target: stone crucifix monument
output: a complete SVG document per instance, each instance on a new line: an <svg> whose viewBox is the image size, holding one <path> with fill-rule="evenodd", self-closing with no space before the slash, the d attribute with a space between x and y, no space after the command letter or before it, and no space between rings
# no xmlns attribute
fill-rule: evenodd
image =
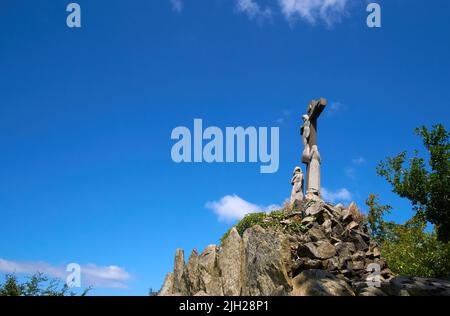
<svg viewBox="0 0 450 316"><path fill-rule="evenodd" d="M301 132L304 149L303 150L301 158L302 163L306 164L306 199L320 199L320 171L321 159L317 144L317 121L327 104L326 99L320 98L321 99L311 101L307 109L307 113L302 116L303 124L301 128ZM291 182L294 186L291 195L291 203L303 200L303 175L297 166L294 172L294 177Z"/></svg>

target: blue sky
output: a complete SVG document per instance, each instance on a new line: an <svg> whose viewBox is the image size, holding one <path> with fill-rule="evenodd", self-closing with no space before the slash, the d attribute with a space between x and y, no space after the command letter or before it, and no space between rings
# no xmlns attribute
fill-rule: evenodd
<svg viewBox="0 0 450 316"><path fill-rule="evenodd" d="M366 1L337 0L324 7L321 0L315 2L296 0L298 7L287 7L284 1L172 1L168 0L150 1L78 1L82 9L82 28L73 30L66 26L66 1L43 0L37 1L3 0L0 4L0 204L0 271L28 272L38 268L58 277L66 263L77 262L86 272L86 279L97 285L92 295L146 295L149 287L159 289L166 273L172 269L175 248L184 248L187 256L193 248L201 249L216 242L232 224L207 207L243 205L261 209L273 204L281 204L290 194L290 179L294 166L299 164L301 145L299 133L300 118L311 99L323 96L330 102L319 123L319 147L322 157L322 183L330 196L347 203L354 199L362 208L368 193L377 193L397 210L389 218L402 222L410 216L410 205L392 194L387 183L374 173L377 161L406 149L422 148L420 140L412 134L415 127L440 122L449 127L450 44L448 40L450 3L446 1L378 1L382 7L382 28L372 30L366 26ZM202 118L205 126L280 126L280 168L276 174L259 174L259 164L175 164L171 159L171 130L178 126L192 127L194 118Z"/></svg>

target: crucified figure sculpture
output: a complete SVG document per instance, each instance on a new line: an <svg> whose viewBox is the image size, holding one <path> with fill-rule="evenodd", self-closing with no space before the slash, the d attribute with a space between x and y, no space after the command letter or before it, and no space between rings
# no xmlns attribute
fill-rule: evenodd
<svg viewBox="0 0 450 316"><path fill-rule="evenodd" d="M315 100L311 101L307 109L307 114L303 115L303 124L301 130L302 139L304 147L302 155L302 162L306 164L307 168L306 181L306 197L311 198L320 197L320 171L321 159L317 144L317 119L325 108L327 103L325 99L321 98L320 100Z"/></svg>

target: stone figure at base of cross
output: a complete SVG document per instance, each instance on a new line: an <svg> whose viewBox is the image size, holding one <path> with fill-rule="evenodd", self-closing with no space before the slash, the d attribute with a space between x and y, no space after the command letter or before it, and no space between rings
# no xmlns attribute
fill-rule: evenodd
<svg viewBox="0 0 450 316"><path fill-rule="evenodd" d="M293 186L290 201L291 205L297 202L298 201L303 201L304 197L304 176L302 171L300 167L296 166L294 170L293 175L291 182Z"/></svg>

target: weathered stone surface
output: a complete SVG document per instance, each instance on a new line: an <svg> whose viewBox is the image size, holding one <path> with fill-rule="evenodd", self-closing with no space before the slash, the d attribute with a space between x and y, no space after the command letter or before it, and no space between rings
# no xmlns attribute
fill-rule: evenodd
<svg viewBox="0 0 450 316"><path fill-rule="evenodd" d="M344 257L350 256L354 253L356 252L356 248L354 244L349 242L340 242L335 245L336 247L337 253L338 251L339 256Z"/></svg>
<svg viewBox="0 0 450 316"><path fill-rule="evenodd" d="M158 296L168 296L172 295L173 291L173 286L174 278L173 273L169 272L166 276L163 284L159 292L158 291Z"/></svg>
<svg viewBox="0 0 450 316"><path fill-rule="evenodd" d="M326 238L325 234L317 227L312 227L308 232L309 237L310 235L311 240L315 242L323 240L327 239Z"/></svg>
<svg viewBox="0 0 450 316"><path fill-rule="evenodd" d="M324 203L316 202L314 204L313 202L310 206L309 205L305 211L306 216L317 216L324 211L323 204Z"/></svg>
<svg viewBox="0 0 450 316"><path fill-rule="evenodd" d="M185 265L184 258L184 252L182 249L178 249L177 248L174 262L173 285L173 292L175 293L188 294L187 286L186 284L184 272L184 263Z"/></svg>
<svg viewBox="0 0 450 316"><path fill-rule="evenodd" d="M243 271L244 251L244 247L242 239L235 228L232 228L228 236L225 240L221 249L218 255L218 265L222 281L223 292L225 296L240 296L243 283Z"/></svg>
<svg viewBox="0 0 450 316"><path fill-rule="evenodd" d="M384 284L382 287L383 290L391 295L400 296L450 296L450 281L441 280L429 278L407 277L398 277L391 280L388 284Z"/></svg>
<svg viewBox="0 0 450 316"><path fill-rule="evenodd" d="M357 222L353 221L347 225L346 230L350 230L348 231L355 229L359 227L359 224Z"/></svg>
<svg viewBox="0 0 450 316"><path fill-rule="evenodd" d="M332 274L323 270L306 270L293 279L293 287L292 296L355 296L355 294L349 285L344 280L340 280Z"/></svg>
<svg viewBox="0 0 450 316"><path fill-rule="evenodd" d="M278 232L263 229L259 226L254 226L245 232L243 238L245 253L243 296L265 296L269 295L282 285L289 292L291 287L291 282L287 271L291 261L290 246L286 236Z"/></svg>
<svg viewBox="0 0 450 316"><path fill-rule="evenodd" d="M300 247L298 251L298 255L301 257L306 257L314 259L314 258L321 259L328 259L336 255L336 249L331 243L326 240L322 240L315 243L307 243Z"/></svg>
<svg viewBox="0 0 450 316"><path fill-rule="evenodd" d="M202 282L201 282L199 266L199 257L197 251L194 249L192 252L190 257L189 257L185 272L186 272L185 279L186 279L187 287L190 293L196 293L204 289Z"/></svg>
<svg viewBox="0 0 450 316"><path fill-rule="evenodd" d="M213 245L209 245L202 253L199 258L199 266L201 283L204 285L205 293L212 296L223 296L222 281L220 277L219 269L217 265L217 246Z"/></svg>
<svg viewBox="0 0 450 316"><path fill-rule="evenodd" d="M223 295L232 296L247 295L251 296L316 295L351 295L372 296L393 295L398 296L431 295L450 295L450 281L419 278L395 278L384 260L376 242L370 239L366 222L357 211L356 205L346 210L342 207L334 207L319 201L312 201L305 199L305 203L309 209L308 213L316 215L303 218L304 208L294 215L290 213L272 228L252 227L245 231L244 236L240 236L236 229L232 229L220 248L211 244L200 255L194 250L185 265L183 251L179 249L176 253L173 273L168 274L158 295L163 296L202 296ZM367 282L371 272L365 268L372 264L378 264L381 270L380 280L381 288L370 287ZM304 225L298 230L285 229L300 223Z"/></svg>
<svg viewBox="0 0 450 316"><path fill-rule="evenodd" d="M342 221L345 223L351 223L349 222L353 221L353 217L351 213L348 209L342 211Z"/></svg>
<svg viewBox="0 0 450 316"><path fill-rule="evenodd" d="M358 292L358 296L374 297L375 296L387 296L387 294L380 289L375 287L367 287L359 293Z"/></svg>
<svg viewBox="0 0 450 316"><path fill-rule="evenodd" d="M313 223L315 219L313 218L315 217L309 216L307 217L305 217L302 221L301 223L304 225L307 225Z"/></svg>
<svg viewBox="0 0 450 316"><path fill-rule="evenodd" d="M361 213L358 207L355 202L353 202L349 205L348 209L350 213L351 215L352 213L352 218L355 220L359 217Z"/></svg>

